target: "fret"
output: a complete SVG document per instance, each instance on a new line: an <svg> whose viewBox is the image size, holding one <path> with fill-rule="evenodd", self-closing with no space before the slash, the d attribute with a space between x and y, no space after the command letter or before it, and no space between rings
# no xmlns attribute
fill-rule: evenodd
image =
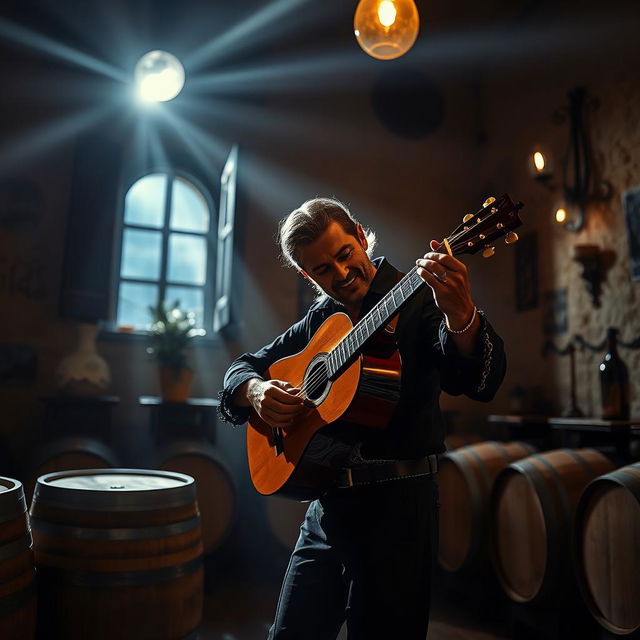
<svg viewBox="0 0 640 640"><path fill-rule="evenodd" d="M345 366L351 357L358 352L370 337L380 328L387 323L389 319L406 301L416 291L426 283L418 275L416 266L406 275L370 310L332 350L329 357L330 376Z"/></svg>

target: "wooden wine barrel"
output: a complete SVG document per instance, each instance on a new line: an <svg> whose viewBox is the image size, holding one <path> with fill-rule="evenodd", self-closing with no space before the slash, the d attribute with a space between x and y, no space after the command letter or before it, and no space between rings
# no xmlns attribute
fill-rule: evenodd
<svg viewBox="0 0 640 640"><path fill-rule="evenodd" d="M128 469L99 469L57 472L38 478L31 508L31 518L39 596L39 634L61 640L174 640L187 637L199 626L202 616L203 582L201 530L194 482L189 476L165 471Z"/></svg>
<svg viewBox="0 0 640 640"><path fill-rule="evenodd" d="M459 434L450 434L445 439L445 444L447 451L452 451L461 447L479 443L485 439L476 434L470 433L461 433Z"/></svg>
<svg viewBox="0 0 640 640"><path fill-rule="evenodd" d="M118 466L119 462L116 454L108 445L99 440L82 436L67 436L48 442L36 450L29 462L28 480L25 489L28 503L32 498L34 489L38 477L57 471L85 469L113 468Z"/></svg>
<svg viewBox="0 0 640 640"><path fill-rule="evenodd" d="M507 443L488 441L473 445L465 446L442 456L439 469L440 506L439 564L448 571L465 570L485 564L489 567L487 532L490 495L494 480L498 473L510 463L533 453L535 449L532 445L518 441Z"/></svg>
<svg viewBox="0 0 640 640"><path fill-rule="evenodd" d="M26 503L22 484L18 481L10 478L0 477L0 639L5 640L31 640L35 637L36 603L36 588L31 536L29 529Z"/></svg>
<svg viewBox="0 0 640 640"><path fill-rule="evenodd" d="M640 630L640 463L635 463L597 478L590 483L580 498L575 517L575 554L577 579L584 600L595 619L608 630L617 634L630 634Z"/></svg>
<svg viewBox="0 0 640 640"><path fill-rule="evenodd" d="M498 578L506 594L516 602L542 601L554 594L560 594L568 600L576 590L571 557L571 543L574 513L582 491L594 478L613 469L614 465L605 455L593 449L561 449L531 456L507 466L497 478L491 498L492 538L492 561Z"/></svg>
<svg viewBox="0 0 640 640"><path fill-rule="evenodd" d="M291 550L294 548L300 532L300 527L310 503L305 503L276 496L267 496L265 501L266 505L267 519L271 530L276 538L286 549Z"/></svg>
<svg viewBox="0 0 640 640"><path fill-rule="evenodd" d="M219 548L229 534L234 520L236 508L236 492L232 476L214 448L206 442L198 441L179 441L160 450L156 455L155 464L157 468L187 474L195 479L202 526L202 536L204 552L209 553Z"/></svg>

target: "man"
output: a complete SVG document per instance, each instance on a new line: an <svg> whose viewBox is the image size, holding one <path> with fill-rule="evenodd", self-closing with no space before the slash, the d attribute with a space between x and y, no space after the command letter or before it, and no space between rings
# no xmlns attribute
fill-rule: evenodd
<svg viewBox="0 0 640 640"><path fill-rule="evenodd" d="M270 639L334 640L346 619L349 639L425 640L427 632L432 571L437 551L437 454L444 452L444 429L438 401L441 390L488 402L493 397L505 374L505 359L502 342L472 302L466 266L452 256L432 251L416 261L419 275L427 283L403 306L393 332L402 360L400 399L387 429L337 423L327 426L335 439L345 443L350 454L341 460L335 485L310 505L282 585ZM250 406L272 427L287 427L305 407L298 394L300 390L281 380L264 380L262 375L274 361L301 351L323 321L335 312L346 312L354 323L397 283L400 275L384 258L370 259L376 236L366 233L341 202L319 197L303 204L280 223L279 240L283 257L319 290L321 296L313 303L305 317L260 351L239 357L227 371L221 396L221 413L227 421L240 424L247 420Z"/></svg>

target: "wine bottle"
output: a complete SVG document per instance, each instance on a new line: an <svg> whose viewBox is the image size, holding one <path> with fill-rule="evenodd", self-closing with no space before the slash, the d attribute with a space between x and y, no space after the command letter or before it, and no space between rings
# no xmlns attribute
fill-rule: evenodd
<svg viewBox="0 0 640 640"><path fill-rule="evenodd" d="M629 379L627 367L617 353L617 338L618 330L612 326L607 329L606 352L603 360L599 367L602 399L602 418L610 420L628 420L630 413L629 390Z"/></svg>

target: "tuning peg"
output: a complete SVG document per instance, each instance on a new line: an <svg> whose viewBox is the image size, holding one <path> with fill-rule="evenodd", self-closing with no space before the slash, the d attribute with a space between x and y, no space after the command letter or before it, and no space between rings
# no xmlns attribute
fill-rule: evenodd
<svg viewBox="0 0 640 640"><path fill-rule="evenodd" d="M505 236L505 242L508 244L512 244L518 241L519 237L518 236L515 232L511 231Z"/></svg>
<svg viewBox="0 0 640 640"><path fill-rule="evenodd" d="M488 258L492 257L495 253L495 247L491 247L487 246L483 251L482 255L484 258Z"/></svg>
<svg viewBox="0 0 640 640"><path fill-rule="evenodd" d="M470 213L468 214L466 214L463 218L463 223L465 223L472 219L474 216L474 214Z"/></svg>
<svg viewBox="0 0 640 640"><path fill-rule="evenodd" d="M490 197L486 199L483 205L483 209L484 208L493 203L497 199L494 197Z"/></svg>

